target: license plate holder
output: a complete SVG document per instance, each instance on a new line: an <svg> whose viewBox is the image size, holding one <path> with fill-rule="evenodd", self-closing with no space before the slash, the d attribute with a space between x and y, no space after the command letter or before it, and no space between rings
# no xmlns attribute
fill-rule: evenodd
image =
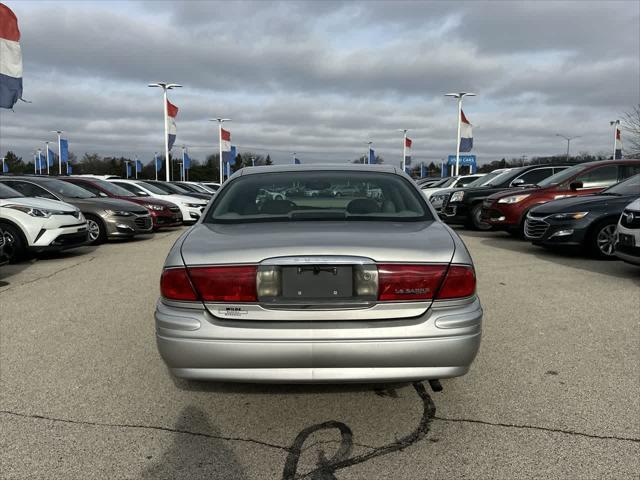
<svg viewBox="0 0 640 480"><path fill-rule="evenodd" d="M324 300L349 298L353 296L353 267L342 265L324 265L282 266L282 298L287 300L306 299L320 299Z"/></svg>

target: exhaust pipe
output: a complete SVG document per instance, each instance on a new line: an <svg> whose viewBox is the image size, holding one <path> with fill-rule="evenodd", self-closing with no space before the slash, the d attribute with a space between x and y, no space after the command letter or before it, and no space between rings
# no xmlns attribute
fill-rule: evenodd
<svg viewBox="0 0 640 480"><path fill-rule="evenodd" d="M439 392L443 390L443 388L439 380L440 379L429 379L428 381L431 388L434 392Z"/></svg>

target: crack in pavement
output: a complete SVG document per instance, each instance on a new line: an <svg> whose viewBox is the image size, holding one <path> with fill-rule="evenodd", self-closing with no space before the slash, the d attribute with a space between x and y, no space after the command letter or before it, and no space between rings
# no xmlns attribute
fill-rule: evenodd
<svg viewBox="0 0 640 480"><path fill-rule="evenodd" d="M34 279L20 283L11 285L7 288L0 290L0 294L25 285L28 285L37 282L41 280L49 279L54 276L60 273L65 271L90 262L98 257L92 256L78 262L68 266L64 267L49 274L44 276L38 277Z"/></svg>
<svg viewBox="0 0 640 480"><path fill-rule="evenodd" d="M522 424L511 424L496 422L492 422L473 419L460 419L434 416L434 420L438 420L446 422L461 423L470 423L490 426L510 428L521 429L527 429L572 435L595 439L627 441L640 443L640 438L616 436L612 435L600 435L564 429L557 429L553 428Z"/></svg>
<svg viewBox="0 0 640 480"><path fill-rule="evenodd" d="M45 420L62 423L89 426L130 429L136 429L151 430L196 436L210 439L251 443L280 450L290 452L289 448L283 446L249 438L220 436L205 433L159 426L138 424L124 424L84 421L78 420L64 419L34 414L28 414L4 410L0 410L0 415L7 415L38 420Z"/></svg>

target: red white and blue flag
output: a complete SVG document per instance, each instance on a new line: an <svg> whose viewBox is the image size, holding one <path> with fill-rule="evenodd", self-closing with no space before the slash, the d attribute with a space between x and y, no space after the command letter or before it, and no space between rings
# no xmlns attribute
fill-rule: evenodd
<svg viewBox="0 0 640 480"><path fill-rule="evenodd" d="M616 135L615 142L616 140L615 155L615 159L622 159L622 148L621 131L619 127L616 127Z"/></svg>
<svg viewBox="0 0 640 480"><path fill-rule="evenodd" d="M170 151L175 141L177 132L175 119L178 113L179 108L167 100L167 124L168 144L168 148Z"/></svg>
<svg viewBox="0 0 640 480"><path fill-rule="evenodd" d="M17 19L13 11L0 2L0 108L12 109L15 103L22 98L22 74L23 74L21 49L19 44L20 36Z"/></svg>
<svg viewBox="0 0 640 480"><path fill-rule="evenodd" d="M220 131L220 139L221 151L226 152L232 151L231 150L231 136L230 131L224 130L226 129L221 128Z"/></svg>
<svg viewBox="0 0 640 480"><path fill-rule="evenodd" d="M473 144L472 126L466 117L463 111L461 111L460 141L460 145L459 152L469 152L472 150Z"/></svg>
<svg viewBox="0 0 640 480"><path fill-rule="evenodd" d="M405 143L404 148L405 146L404 156L405 162L405 166L411 165L411 155L412 141L409 137L405 137Z"/></svg>

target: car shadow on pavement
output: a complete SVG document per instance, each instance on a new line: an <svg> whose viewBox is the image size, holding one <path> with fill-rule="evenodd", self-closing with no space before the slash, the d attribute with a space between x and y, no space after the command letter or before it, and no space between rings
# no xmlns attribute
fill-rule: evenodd
<svg viewBox="0 0 640 480"><path fill-rule="evenodd" d="M477 235L471 235L465 231L465 235L484 238L481 243L491 247L508 250L526 255L532 255L538 259L586 271L603 274L624 279L630 279L640 286L640 268L617 259L600 259L590 256L579 248L546 248L534 245L524 240L516 238L502 232L471 232Z"/></svg>
<svg viewBox="0 0 640 480"><path fill-rule="evenodd" d="M211 425L208 415L202 410L193 406L186 406L180 412L173 428L173 443L163 452L159 458L153 458L150 454L146 458L154 462L142 472L141 478L145 480L204 479L243 479L247 477L241 465L233 451L227 446L229 442Z"/></svg>

